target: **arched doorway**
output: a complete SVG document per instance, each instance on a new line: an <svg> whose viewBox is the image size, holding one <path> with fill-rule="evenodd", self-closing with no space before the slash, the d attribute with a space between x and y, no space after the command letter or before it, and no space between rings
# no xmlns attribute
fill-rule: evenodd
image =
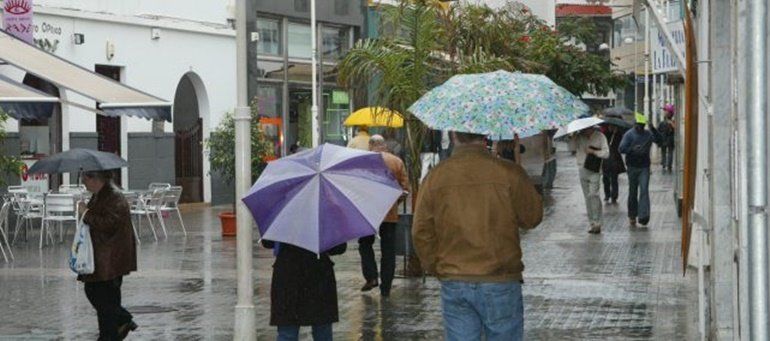
<svg viewBox="0 0 770 341"><path fill-rule="evenodd" d="M52 113L47 113L50 118L36 119L31 120L23 119L19 121L19 133L20 149L22 161L30 166L35 161L46 156L62 152L62 109L60 103L56 102L52 109ZM60 91L58 87L51 83L32 74L26 74L23 80L23 84L39 90L55 97L60 97ZM48 180L48 188L40 190L58 189L62 182L62 174L51 175Z"/></svg>
<svg viewBox="0 0 770 341"><path fill-rule="evenodd" d="M204 177L203 162L203 128L202 111L207 109L207 97L202 81L197 74L190 72L183 76L178 84L174 99L173 116L173 129L175 133L175 164L176 184L183 187L181 202L203 202L203 181Z"/></svg>

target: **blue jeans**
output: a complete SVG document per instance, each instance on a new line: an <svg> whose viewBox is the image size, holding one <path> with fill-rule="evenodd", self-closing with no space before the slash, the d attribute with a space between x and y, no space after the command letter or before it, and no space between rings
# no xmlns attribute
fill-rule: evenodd
<svg viewBox="0 0 770 341"><path fill-rule="evenodd" d="M629 218L634 219L638 217L641 224L645 225L649 222L650 214L649 184L650 176L650 167L643 168L629 167L627 170L629 182L628 213Z"/></svg>
<svg viewBox="0 0 770 341"><path fill-rule="evenodd" d="M327 324L323 325L316 325L312 326L312 333L314 341L332 341L333 339L332 324ZM277 341L295 341L299 340L299 334L300 326L278 326L278 334Z"/></svg>
<svg viewBox="0 0 770 341"><path fill-rule="evenodd" d="M461 341L482 340L482 331L488 341L505 340L511 340L515 341L523 339L523 305L521 284L517 282L493 283L484 283L453 281L443 281L441 289L445 335L447 341Z"/></svg>

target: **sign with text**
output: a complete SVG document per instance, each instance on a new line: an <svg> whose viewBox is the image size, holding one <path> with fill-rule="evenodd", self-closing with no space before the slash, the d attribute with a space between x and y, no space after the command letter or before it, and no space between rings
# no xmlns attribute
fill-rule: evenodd
<svg viewBox="0 0 770 341"><path fill-rule="evenodd" d="M665 73L678 71L678 62L674 53L668 47L664 33L657 28L657 26L652 26L650 30L652 49L652 69L653 73ZM676 21L670 22L666 25L674 40L674 44L678 47L683 54L685 53L685 37L683 23L680 19Z"/></svg>
<svg viewBox="0 0 770 341"><path fill-rule="evenodd" d="M3 21L5 31L14 36L31 44L34 43L33 38L34 27L33 22L33 0L5 0L3 3Z"/></svg>
<svg viewBox="0 0 770 341"><path fill-rule="evenodd" d="M48 174L29 174L28 169L38 160L34 159L23 159L22 161L23 163L21 167L21 185L25 188L30 192L36 192L38 193L47 192L49 188L49 181Z"/></svg>

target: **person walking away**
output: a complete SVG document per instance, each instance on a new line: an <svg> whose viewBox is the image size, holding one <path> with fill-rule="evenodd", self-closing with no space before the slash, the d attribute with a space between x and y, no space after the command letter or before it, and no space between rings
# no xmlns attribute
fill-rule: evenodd
<svg viewBox="0 0 770 341"><path fill-rule="evenodd" d="M392 128L387 128L383 136L385 140L387 146L388 152L402 159L404 158L403 152L404 152L403 148L397 137L396 130Z"/></svg>
<svg viewBox="0 0 770 341"><path fill-rule="evenodd" d="M515 163L521 164L521 154L526 153L526 147L520 143L520 140L518 134L514 134L514 140L506 140L492 141L492 149L494 154L501 158L506 159Z"/></svg>
<svg viewBox="0 0 770 341"><path fill-rule="evenodd" d="M644 226L648 224L650 217L649 182L650 176L650 151L653 143L660 143L661 137L657 130L650 124L651 131L644 128L648 123L647 117L641 114L635 113L636 123L635 127L625 133L619 147L619 151L626 156L626 163L629 182L628 207L628 214L630 226L637 227L637 217L639 223Z"/></svg>
<svg viewBox="0 0 770 341"><path fill-rule="evenodd" d="M381 272L379 276L382 282L379 286L382 297L389 297L396 266L395 243L395 229L399 220L398 205L406 197L404 195L391 209L380 226L379 230L381 251ZM369 141L370 151L381 153L387 167L399 183L406 194L409 189L407 173L403 161L396 156L388 152L387 142L381 135L372 135ZM375 235L359 238L359 253L361 257L363 275L366 282L360 291L364 292L369 291L378 286L378 278L377 265L373 248Z"/></svg>
<svg viewBox="0 0 770 341"><path fill-rule="evenodd" d="M368 126L357 126L357 133L355 137L349 141L347 147L350 148L368 151L369 149L369 142L370 136L368 132Z"/></svg>
<svg viewBox="0 0 770 341"><path fill-rule="evenodd" d="M602 205L599 190L601 178L601 167L602 161L610 156L609 148L605 136L594 127L590 127L579 132L574 138L576 149L576 159L579 170L579 177L584 197L590 226L589 233L598 235L601 231L602 221Z"/></svg>
<svg viewBox="0 0 770 341"><path fill-rule="evenodd" d="M542 131L545 135L544 158L544 166L541 174L543 186L544 189L552 189L555 180L557 169L556 152L553 137L557 131L556 129Z"/></svg>
<svg viewBox="0 0 770 341"><path fill-rule="evenodd" d="M262 239L262 245L267 248L273 249L276 256L272 274L270 303L270 325L277 327L278 332L277 341L294 341L299 339L299 331L301 326L312 326L313 341L328 341L333 340L333 333L332 324L339 321L336 281L332 262L329 256L343 254L346 250L347 244L341 244L319 255L290 244L276 242Z"/></svg>
<svg viewBox="0 0 770 341"><path fill-rule="evenodd" d="M93 194L87 205L79 202L78 211L84 223L90 226L90 234L93 247L95 270L91 275L78 275L78 280L84 282L85 294L97 313L99 332L98 340L102 341L123 340L130 331L136 330L138 326L133 321L133 317L122 305L121 289L123 276L137 270L136 243L132 229L129 204L112 181L113 174L111 170L91 171L83 173L82 182L88 191Z"/></svg>
<svg viewBox="0 0 770 341"><path fill-rule="evenodd" d="M667 104L664 108L665 116L664 120L659 123L658 130L661 136L661 141L659 145L661 149L662 158L661 162L664 171L672 172L672 168L675 142L675 123L673 119L674 113L674 109L673 105Z"/></svg>
<svg viewBox="0 0 770 341"><path fill-rule="evenodd" d="M441 282L441 297L446 340L453 341L480 340L483 332L487 340L523 340L523 305L521 288L523 264L518 230L535 228L541 221L543 213L542 199L521 166L490 154L486 149L483 135L452 132L451 137L455 145L453 155L434 168L425 179L418 193L412 233L415 250L425 271L436 275Z"/></svg>
<svg viewBox="0 0 770 341"><path fill-rule="evenodd" d="M619 149L620 144L624 133L620 127L614 125L608 124L604 127L604 133L605 137L608 141L609 150L610 154L608 159L603 162L602 167L602 174L604 193L604 199L605 203L617 204L617 200L619 195L619 186L618 179L619 175L626 172L624 161Z"/></svg>

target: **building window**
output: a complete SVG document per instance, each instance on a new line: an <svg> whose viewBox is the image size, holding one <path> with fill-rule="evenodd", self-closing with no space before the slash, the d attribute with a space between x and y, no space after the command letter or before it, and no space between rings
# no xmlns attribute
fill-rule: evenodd
<svg viewBox="0 0 770 341"><path fill-rule="evenodd" d="M340 28L328 27L324 27L321 34L322 36L322 47L323 59L326 61L335 61L339 60L349 48L348 44L349 40L348 35L349 30Z"/></svg>
<svg viewBox="0 0 770 341"><path fill-rule="evenodd" d="M274 148L273 152L275 156L281 156L281 146L283 142L282 128L283 124L282 117L282 87L278 85L260 84L257 89L257 111L259 115L261 127L266 136L272 143Z"/></svg>
<svg viewBox="0 0 770 341"><path fill-rule="evenodd" d="M309 25L294 23L289 23L288 28L288 53L290 58L295 58L310 59L312 54L311 30Z"/></svg>
<svg viewBox="0 0 770 341"><path fill-rule="evenodd" d="M281 45L281 33L280 22L274 19L258 18L257 21L257 30L259 33L259 39L257 51L259 55L269 55L280 56L282 52Z"/></svg>

